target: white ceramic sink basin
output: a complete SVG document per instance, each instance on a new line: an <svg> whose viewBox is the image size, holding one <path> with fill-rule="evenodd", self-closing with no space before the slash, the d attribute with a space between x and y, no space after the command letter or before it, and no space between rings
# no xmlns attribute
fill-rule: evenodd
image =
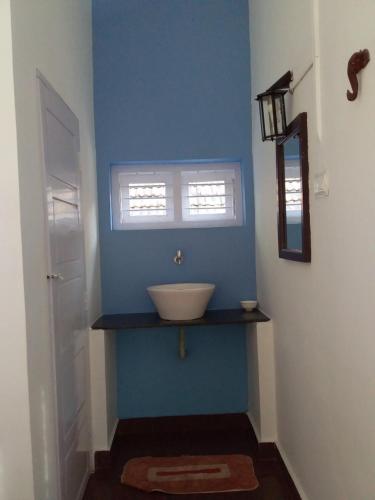
<svg viewBox="0 0 375 500"><path fill-rule="evenodd" d="M168 320L188 320L200 318L204 315L206 308L215 288L215 284L201 283L178 283L176 284L169 284L150 286L147 290L161 318Z"/></svg>

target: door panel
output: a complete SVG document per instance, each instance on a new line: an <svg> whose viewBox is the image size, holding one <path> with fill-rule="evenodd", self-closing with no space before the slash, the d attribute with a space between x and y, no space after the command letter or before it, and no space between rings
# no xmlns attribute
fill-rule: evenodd
<svg viewBox="0 0 375 500"><path fill-rule="evenodd" d="M82 231L80 225L78 205L69 202L63 201L53 195L53 222L55 226L54 229L55 263L58 264L82 259Z"/></svg>
<svg viewBox="0 0 375 500"><path fill-rule="evenodd" d="M87 396L88 392L88 375L87 324L84 299L85 289L85 278L83 232L80 210L80 184L78 120L59 96L47 85L41 81L42 125L46 178L49 248L49 276L51 303L51 331L53 342L56 388L59 458L59 466L62 500L80 500L89 471L89 428Z"/></svg>
<svg viewBox="0 0 375 500"><path fill-rule="evenodd" d="M78 166L78 162L71 159L77 156L79 149L79 124L77 119L74 114L56 92L41 82L42 92L42 113L45 163L48 169L48 174L53 176L72 186L78 186L80 182L80 178Z"/></svg>
<svg viewBox="0 0 375 500"><path fill-rule="evenodd" d="M80 334L84 327L84 320L82 311L78 310L76 306L82 296L83 288L82 279L79 277L67 280L64 273L64 282L59 287L59 294L55 308L56 312L55 316L57 325L55 333L59 355L63 356L68 349L70 348L76 337ZM72 310L72 313L68 315L64 312L68 310ZM70 356L69 352L66 356Z"/></svg>
<svg viewBox="0 0 375 500"><path fill-rule="evenodd" d="M62 408L63 412L62 419L62 429L64 440L73 426L76 423L77 415L84 405L86 396L86 382L85 360L86 354L84 346L77 354L69 352L67 357L73 359L73 362L62 368L61 372L62 374Z"/></svg>
<svg viewBox="0 0 375 500"><path fill-rule="evenodd" d="M78 184L77 171L74 164L72 164L71 159L76 153L76 147L73 135L64 125L61 121L56 118L51 112L47 112L46 117L46 137L47 141L46 154L46 160L49 166L49 173L62 180L74 186Z"/></svg>

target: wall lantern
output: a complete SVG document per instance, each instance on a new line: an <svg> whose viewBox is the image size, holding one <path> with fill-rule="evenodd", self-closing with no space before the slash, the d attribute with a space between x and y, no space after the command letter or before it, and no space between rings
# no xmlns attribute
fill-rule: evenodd
<svg viewBox="0 0 375 500"><path fill-rule="evenodd" d="M293 79L293 75L291 71L289 71L278 80L266 91L258 95L256 99L259 103L261 124L262 139L263 141L272 140L286 136L286 131L287 127L286 118L284 96L289 90L290 83Z"/></svg>

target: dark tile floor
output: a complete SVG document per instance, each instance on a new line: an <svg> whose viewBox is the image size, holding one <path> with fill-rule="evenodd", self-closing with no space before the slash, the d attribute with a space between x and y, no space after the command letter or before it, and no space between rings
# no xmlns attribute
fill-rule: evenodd
<svg viewBox="0 0 375 500"><path fill-rule="evenodd" d="M259 446L246 415L219 415L221 416L172 417L153 419L140 419L128 421L121 421L115 439L111 465L108 469L97 470L90 478L83 500L243 500L301 500L275 448L272 444ZM148 456L170 456L202 454L231 454L229 453L246 454L253 458L255 471L260 484L257 490L250 492L244 492L197 495L168 495L160 493L145 493L120 484L121 472L127 460L133 457Z"/></svg>

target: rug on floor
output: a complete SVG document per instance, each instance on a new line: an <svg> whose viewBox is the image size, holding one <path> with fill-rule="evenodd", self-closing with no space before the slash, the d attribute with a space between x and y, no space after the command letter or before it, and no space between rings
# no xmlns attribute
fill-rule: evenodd
<svg viewBox="0 0 375 500"><path fill-rule="evenodd" d="M147 492L157 491L169 494L189 494L249 491L256 489L259 485L254 471L252 459L248 456L242 455L202 455L198 456L162 457L144 457L131 459L125 465L121 478L122 483Z"/></svg>

